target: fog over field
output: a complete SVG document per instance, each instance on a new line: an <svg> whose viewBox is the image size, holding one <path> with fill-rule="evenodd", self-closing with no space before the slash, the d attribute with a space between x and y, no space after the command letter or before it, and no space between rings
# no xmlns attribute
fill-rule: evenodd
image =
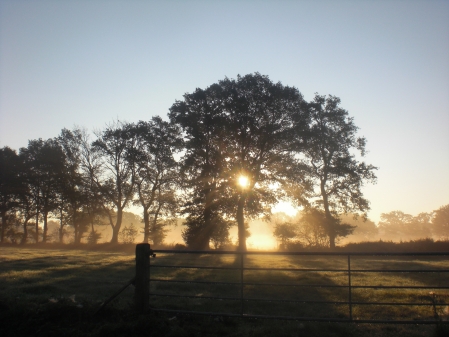
<svg viewBox="0 0 449 337"><path fill-rule="evenodd" d="M410 223L406 224L397 223L389 228L380 227L368 218L365 222L362 218L355 219L349 215L344 217L344 221L352 225L357 226L352 234L338 241L338 245L343 246L349 243L365 242L370 241L384 241L403 242L411 240L427 239L440 240L447 240L449 237L449 232L442 235L432 231L432 225L429 223L425 223L419 228L420 232L414 232L409 230ZM275 250L279 249L280 242L274 235L275 225L284 221L290 221L294 222L300 218L300 215L291 215L281 212L273 213L271 220L258 219L249 221L249 231L251 235L247 240L248 249L253 250ZM171 225L166 228L167 232L164 241L164 245L171 247L178 245L186 245L182 237L182 232L185 228L183 219L178 219L177 225ZM138 230L139 234L136 235L134 240L135 244L143 241L143 225L140 217L133 213L129 213L124 222L122 227L129 227L132 223ZM109 242L112 234L111 227L106 225L96 227L101 236L100 242ZM229 231L231 242L235 244L238 238L238 233L237 226L233 226ZM50 231L54 233L55 242L57 237L58 225L57 221L50 221ZM69 242L73 241L73 237L67 237L66 241ZM410 217L410 215L398 213L401 216ZM296 227L300 228L302 224L298 223ZM390 216L398 214L391 212ZM82 242L86 242L86 237Z"/></svg>

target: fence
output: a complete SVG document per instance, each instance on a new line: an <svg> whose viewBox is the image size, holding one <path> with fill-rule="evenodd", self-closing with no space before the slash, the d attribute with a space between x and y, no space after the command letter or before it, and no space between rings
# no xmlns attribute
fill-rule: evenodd
<svg viewBox="0 0 449 337"><path fill-rule="evenodd" d="M423 324L448 323L449 311L449 253L405 253L261 252L164 250L151 250L149 244L141 244L136 246L136 261L135 298L137 309L192 314L272 319L337 322ZM150 262L150 256L158 256Z"/></svg>

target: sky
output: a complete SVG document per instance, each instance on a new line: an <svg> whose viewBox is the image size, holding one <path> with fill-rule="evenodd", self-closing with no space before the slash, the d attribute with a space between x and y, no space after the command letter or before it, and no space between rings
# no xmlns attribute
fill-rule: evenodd
<svg viewBox="0 0 449 337"><path fill-rule="evenodd" d="M8 146L16 150L27 145L30 139L46 139L56 137L63 128L85 127L91 131L99 130L115 119L134 123L158 115L165 118L172 103L198 88L204 88L222 79L257 72L268 76L274 82L297 87L307 100L312 100L315 93L337 95L359 129L359 134L366 137L368 154L363 160L378 167L378 184L363 187L364 196L371 202L370 219L378 223L381 214L396 210L415 215L421 212L430 212L449 203L449 0L297 1L276 0L156 1L83 0L61 1L0 0L0 147ZM276 210L290 210L278 206Z"/></svg>

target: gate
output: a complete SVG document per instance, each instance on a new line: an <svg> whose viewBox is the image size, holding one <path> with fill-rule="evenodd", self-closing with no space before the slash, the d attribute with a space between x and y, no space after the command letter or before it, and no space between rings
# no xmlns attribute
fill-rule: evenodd
<svg viewBox="0 0 449 337"><path fill-rule="evenodd" d="M311 321L371 323L423 324L448 323L449 313L449 253L413 253L279 252L197 251L181 250L151 250L149 244L139 244L136 248L135 302L137 309L143 311L149 310L177 313L254 318ZM150 257L158 255L150 264Z"/></svg>

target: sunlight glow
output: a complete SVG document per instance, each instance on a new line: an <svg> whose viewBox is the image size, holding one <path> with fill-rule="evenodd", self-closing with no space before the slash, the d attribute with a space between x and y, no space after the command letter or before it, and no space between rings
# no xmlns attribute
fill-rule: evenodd
<svg viewBox="0 0 449 337"><path fill-rule="evenodd" d="M247 245L249 249L254 250L273 250L277 248L277 243L273 236L272 235L268 235L262 234L263 235L253 234L247 240Z"/></svg>
<svg viewBox="0 0 449 337"><path fill-rule="evenodd" d="M280 201L282 202L278 202L271 210L273 214L274 213L282 212L288 215L289 216L294 216L298 213L299 209L296 207L295 208L291 202Z"/></svg>
<svg viewBox="0 0 449 337"><path fill-rule="evenodd" d="M238 184L243 188L245 188L249 186L249 179L245 176L240 176L238 179Z"/></svg>

